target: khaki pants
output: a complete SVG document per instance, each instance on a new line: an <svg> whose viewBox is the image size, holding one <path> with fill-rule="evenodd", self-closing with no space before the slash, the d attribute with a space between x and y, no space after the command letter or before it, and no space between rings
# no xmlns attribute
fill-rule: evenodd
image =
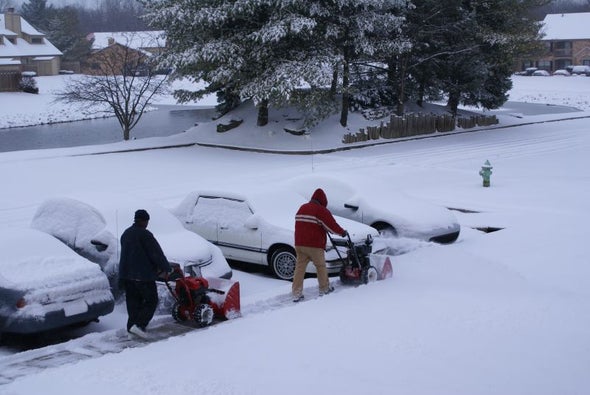
<svg viewBox="0 0 590 395"><path fill-rule="evenodd" d="M325 260L325 249L309 247L297 246L295 248L297 257L296 264L292 286L292 295L295 297L302 295L303 287L303 283L307 266L310 261L312 261L316 268L319 287L320 292L326 292L329 288L329 282Z"/></svg>

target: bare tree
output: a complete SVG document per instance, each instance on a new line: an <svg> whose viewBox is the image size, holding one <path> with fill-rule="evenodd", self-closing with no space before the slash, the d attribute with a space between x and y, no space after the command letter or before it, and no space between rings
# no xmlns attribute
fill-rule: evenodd
<svg viewBox="0 0 590 395"><path fill-rule="evenodd" d="M57 93L57 100L68 103L81 103L89 107L104 107L106 112L115 115L122 129L124 140L129 140L131 130L136 126L155 95L166 93L168 86L165 76L155 74L151 58L143 51L133 49L128 46L116 43L91 55L89 61L92 71L91 75L72 77L63 90Z"/></svg>

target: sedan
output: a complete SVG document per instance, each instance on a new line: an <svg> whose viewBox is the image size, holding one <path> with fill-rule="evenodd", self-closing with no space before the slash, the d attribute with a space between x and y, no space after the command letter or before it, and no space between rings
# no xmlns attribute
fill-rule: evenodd
<svg viewBox="0 0 590 395"><path fill-rule="evenodd" d="M93 196L77 197L57 197L46 200L39 206L32 220L31 226L54 236L84 257L99 265L109 278L114 289L116 290L120 249L120 237L124 230L133 223L134 213L137 209L146 209L150 215L148 228L155 236L169 261L180 265L186 274L230 279L232 275L232 271L219 248L208 242L204 238L186 230L178 220L166 209L153 202L143 199L114 194L97 194Z"/></svg>
<svg viewBox="0 0 590 395"><path fill-rule="evenodd" d="M200 235L220 247L226 258L269 267L273 275L280 279L289 280L293 278L296 258L294 246L294 237L295 215L300 206L306 202L302 197L288 190L282 191L275 189L271 191L261 191L245 194L223 191L195 191L189 194L172 212L183 224L188 229ZM368 235L372 237L378 236L378 232L370 227L344 218L334 217L339 224L348 231L353 242L364 243ZM330 274L338 273L341 266L340 256L345 257L345 251L338 250L328 241L326 253L326 263ZM307 269L308 273L315 273L315 265L308 265ZM334 239L341 239L341 236L333 236Z"/></svg>
<svg viewBox="0 0 590 395"><path fill-rule="evenodd" d="M48 234L32 229L6 229L0 232L0 250L2 254L0 265L0 333L11 333L30 334L77 324L88 323L112 312L114 308L114 299L106 276L95 264L79 256L56 239Z"/></svg>
<svg viewBox="0 0 590 395"><path fill-rule="evenodd" d="M315 189L321 187L328 196L328 207L334 214L366 224L376 229L384 236L392 236L412 238L441 243L451 243L458 239L460 231L460 225L451 211L447 208L434 205L406 195L400 192L389 191L385 194L378 194L356 188L346 182L328 176L316 175L308 175L294 178L286 181L286 185L308 199Z"/></svg>

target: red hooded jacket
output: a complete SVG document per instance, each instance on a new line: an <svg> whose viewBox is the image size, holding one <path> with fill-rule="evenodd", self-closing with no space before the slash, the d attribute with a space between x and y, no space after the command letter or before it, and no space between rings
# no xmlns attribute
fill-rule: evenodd
<svg viewBox="0 0 590 395"><path fill-rule="evenodd" d="M323 190L319 188L313 193L311 200L300 207L296 215L295 230L295 246L301 246L319 248L325 249L327 239L326 232L341 235L345 233L345 229L341 228L327 208L327 198Z"/></svg>

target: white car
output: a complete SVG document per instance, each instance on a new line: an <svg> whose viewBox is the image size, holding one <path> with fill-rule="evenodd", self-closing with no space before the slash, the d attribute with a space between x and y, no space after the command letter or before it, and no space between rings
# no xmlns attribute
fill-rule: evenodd
<svg viewBox="0 0 590 395"><path fill-rule="evenodd" d="M195 191L189 194L172 212L183 224L188 229L200 235L220 247L226 258L254 264L268 266L273 274L280 279L289 280L293 278L296 257L294 247L295 215L300 206L307 201L292 191L271 190L245 194L223 191ZM334 217L340 226L347 230L354 244L364 242L368 236L377 237L378 233L374 228L344 218ZM338 254L328 239L326 249L326 265L330 274L339 273L341 262ZM307 273L315 273L315 266L311 264L307 267ZM344 250L339 250L343 258L346 254ZM341 236L333 236L334 239L341 239Z"/></svg>
<svg viewBox="0 0 590 395"><path fill-rule="evenodd" d="M86 324L112 312L114 307L114 299L107 278L97 265L78 255L55 238L47 234L33 229L3 229L0 233L0 249L2 256L0 263L0 333L35 333L77 324Z"/></svg>
<svg viewBox="0 0 590 395"><path fill-rule="evenodd" d="M232 272L220 249L208 242L203 238L185 229L182 225L168 210L153 202L143 199L113 194L103 194L90 197L58 197L48 199L39 206L32 220L31 226L54 236L84 257L100 265L111 281L111 285L116 288L120 250L120 237L124 230L133 223L134 214L137 209L146 209L151 217L148 227L160 244L164 253L170 262L179 264L187 274L201 274L206 277L231 278Z"/></svg>
<svg viewBox="0 0 590 395"><path fill-rule="evenodd" d="M551 74L546 70L537 70L533 72L532 76L551 76Z"/></svg>
<svg viewBox="0 0 590 395"><path fill-rule="evenodd" d="M347 183L333 177L315 174L296 177L285 182L290 188L308 199L316 188L322 188L328 197L328 207L334 214L360 222L375 228L384 236L392 236L412 238L441 243L451 243L457 240L460 232L460 226L455 216L450 210L404 194L400 192L389 191L385 194L373 193L369 190L358 189Z"/></svg>
<svg viewBox="0 0 590 395"><path fill-rule="evenodd" d="M554 76L571 76L571 73L564 69L558 69L559 70L555 70L553 73Z"/></svg>

